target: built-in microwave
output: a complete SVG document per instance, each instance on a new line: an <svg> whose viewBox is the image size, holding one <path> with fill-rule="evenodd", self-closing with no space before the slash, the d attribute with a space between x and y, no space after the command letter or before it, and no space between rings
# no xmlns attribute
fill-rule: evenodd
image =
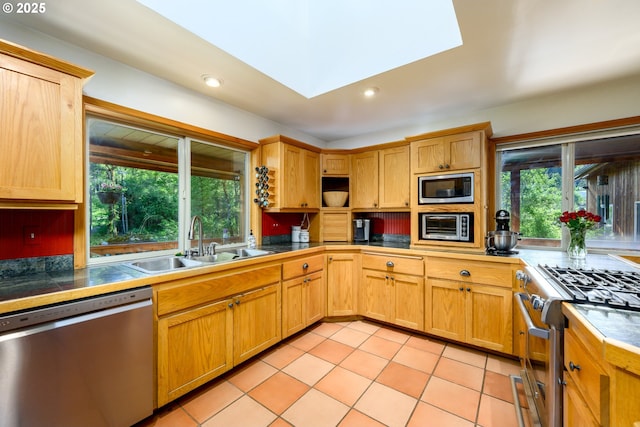
<svg viewBox="0 0 640 427"><path fill-rule="evenodd" d="M460 173L446 174L435 176L418 176L418 204L441 204L464 203L474 203L474 173Z"/></svg>
<svg viewBox="0 0 640 427"><path fill-rule="evenodd" d="M419 238L422 240L438 240L449 241L470 242L474 242L474 226L473 213L419 213Z"/></svg>

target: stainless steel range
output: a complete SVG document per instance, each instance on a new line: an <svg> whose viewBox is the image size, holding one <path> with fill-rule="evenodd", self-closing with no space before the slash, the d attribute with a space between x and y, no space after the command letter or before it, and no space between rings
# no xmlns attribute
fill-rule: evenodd
<svg viewBox="0 0 640 427"><path fill-rule="evenodd" d="M621 271L590 269L592 270L544 266L539 268L556 284L566 293L570 296L572 303L584 303L609 306L609 307L640 311L640 273L629 271Z"/></svg>
<svg viewBox="0 0 640 427"><path fill-rule="evenodd" d="M563 360L564 350L563 344L565 320L561 310L562 301L567 301L576 304L604 305L613 308L640 311L640 274L633 271L620 271L545 266L540 265L536 268L529 267L517 272L517 278L521 284L521 292L515 294L516 304L525 327L520 331L521 359L522 368L520 377L512 376L513 396L517 396L516 382L522 382L529 405L532 425L546 427L562 427ZM520 426L524 425L523 415L519 406L517 407Z"/></svg>

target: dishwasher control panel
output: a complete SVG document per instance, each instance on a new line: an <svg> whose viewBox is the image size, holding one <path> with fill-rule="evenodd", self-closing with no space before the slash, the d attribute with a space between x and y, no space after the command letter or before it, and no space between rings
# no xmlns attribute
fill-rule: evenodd
<svg viewBox="0 0 640 427"><path fill-rule="evenodd" d="M151 301L152 292L151 287L143 287L122 291L76 300L36 308L23 311L0 315L0 334L17 330L26 327L64 319L97 311L118 307L147 300Z"/></svg>

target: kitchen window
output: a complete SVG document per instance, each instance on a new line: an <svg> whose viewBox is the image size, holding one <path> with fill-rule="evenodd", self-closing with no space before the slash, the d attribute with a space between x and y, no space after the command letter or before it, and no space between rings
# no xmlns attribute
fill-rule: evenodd
<svg viewBox="0 0 640 427"><path fill-rule="evenodd" d="M88 177L88 216L89 256L94 263L114 257L129 258L142 254L151 255L179 252L196 243L186 240L192 215L198 215L202 220L204 244L229 244L245 242L249 222L246 173L248 169L249 155L248 151L228 147L204 140L164 133L153 129L115 122L96 117L88 117L87 124L89 154Z"/></svg>
<svg viewBox="0 0 640 427"><path fill-rule="evenodd" d="M511 211L511 229L522 234L520 246L565 248L568 243L568 234L557 219L563 211L585 209L603 217L599 226L587 233L587 245L590 250L607 252L640 250L640 133L629 131L616 133L610 131L597 135L557 138L553 141L522 142L497 146L496 208Z"/></svg>

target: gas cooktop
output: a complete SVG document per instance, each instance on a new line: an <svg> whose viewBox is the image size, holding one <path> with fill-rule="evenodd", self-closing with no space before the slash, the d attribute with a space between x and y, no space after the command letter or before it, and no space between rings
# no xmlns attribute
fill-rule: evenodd
<svg viewBox="0 0 640 427"><path fill-rule="evenodd" d="M572 302L601 305L618 308L640 311L640 273L629 271L620 271L601 269L580 269L568 267L554 267L538 265L540 269L556 284L571 297Z"/></svg>

